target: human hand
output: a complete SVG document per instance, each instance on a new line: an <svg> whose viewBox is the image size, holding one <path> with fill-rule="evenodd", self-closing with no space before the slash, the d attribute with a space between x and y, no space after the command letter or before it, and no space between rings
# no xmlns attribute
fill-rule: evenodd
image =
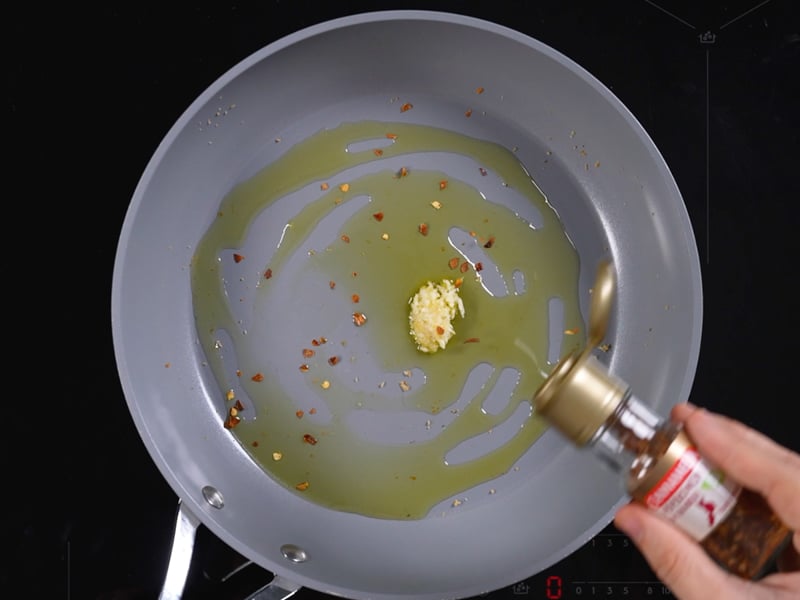
<svg viewBox="0 0 800 600"><path fill-rule="evenodd" d="M615 526L629 536L662 582L681 600L697 600L710 598L739 599L800 599L800 456L739 422L688 404L673 407L672 419L683 423L689 435L696 444L700 453L745 487L762 494L779 517L794 533L791 542L778 560L779 572L771 574L758 581L745 580L723 570L708 556L698 543L676 527L637 503L630 503L619 510L615 518Z"/></svg>

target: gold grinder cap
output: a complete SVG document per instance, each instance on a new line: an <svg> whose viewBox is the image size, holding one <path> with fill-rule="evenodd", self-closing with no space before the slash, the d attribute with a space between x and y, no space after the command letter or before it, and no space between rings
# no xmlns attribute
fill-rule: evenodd
<svg viewBox="0 0 800 600"><path fill-rule="evenodd" d="M601 427L615 411L628 392L628 384L611 374L595 357L587 353L578 354L572 353L561 360L533 397L536 411L543 415L548 421L576 444L580 446L587 444Z"/></svg>

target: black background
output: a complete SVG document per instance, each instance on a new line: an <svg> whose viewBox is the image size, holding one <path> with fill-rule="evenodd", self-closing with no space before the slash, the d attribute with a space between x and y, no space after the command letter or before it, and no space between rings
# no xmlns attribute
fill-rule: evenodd
<svg viewBox="0 0 800 600"><path fill-rule="evenodd" d="M2 11L4 86L3 222L7 241L2 267L7 324L3 340L10 365L5 369L2 548L0 596L26 598L157 598L167 561L177 500L149 457L133 425L117 378L110 324L110 291L116 243L131 195L151 155L176 119L207 86L245 57L282 36L330 18L379 9L418 8L455 12L491 20L529 34L579 63L613 91L640 121L664 156L684 197L695 231L704 281L704 319L700 360L691 400L741 419L795 450L800 449L794 376L799 331L796 295L800 190L800 117L800 12L791 0L704 3L659 1L597 2L270 2L251 4L218 3L209 8L138 3L127 6L104 4L92 9L14 3ZM562 577L564 597L595 594L640 597L655 578L627 541L610 526L598 538L545 573L491 594L490 598L544 598L547 575ZM252 566L224 584L219 577L240 559L201 528L186 598L241 598L270 576ZM310 590L300 590L299 600L324 597Z"/></svg>

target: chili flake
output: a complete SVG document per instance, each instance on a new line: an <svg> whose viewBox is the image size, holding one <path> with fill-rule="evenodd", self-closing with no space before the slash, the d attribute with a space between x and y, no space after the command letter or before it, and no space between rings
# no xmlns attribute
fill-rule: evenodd
<svg viewBox="0 0 800 600"><path fill-rule="evenodd" d="M302 351L302 355L307 358L314 356L315 352L314 350L306 348L305 347Z"/></svg>
<svg viewBox="0 0 800 600"><path fill-rule="evenodd" d="M352 317L353 319L353 323L358 327L362 326L366 323L367 319L366 315L363 313L353 313Z"/></svg>
<svg viewBox="0 0 800 600"><path fill-rule="evenodd" d="M256 382L260 382L264 380L264 376L260 373L261 372L257 373L251 377L252 381Z"/></svg>
<svg viewBox="0 0 800 600"><path fill-rule="evenodd" d="M422 223L418 226L419 234L420 232L423 236L427 236L428 234L429 227L427 223Z"/></svg>
<svg viewBox="0 0 800 600"><path fill-rule="evenodd" d="M475 91L476 94L482 94L484 91L484 87L477 87Z"/></svg>
<svg viewBox="0 0 800 600"><path fill-rule="evenodd" d="M387 138L393 140L397 139L398 136L396 134L392 133L386 133L385 136Z"/></svg>
<svg viewBox="0 0 800 600"><path fill-rule="evenodd" d="M374 155L379 157L383 155L383 150L379 148L377 148L373 150Z"/></svg>
<svg viewBox="0 0 800 600"><path fill-rule="evenodd" d="M576 327L574 328L564 330L564 334L569 335L574 335L578 333L579 329Z"/></svg>
<svg viewBox="0 0 800 600"><path fill-rule="evenodd" d="M437 326L436 329L436 331L438 335L442 335L445 333L445 329L443 327L439 326Z"/></svg>
<svg viewBox="0 0 800 600"><path fill-rule="evenodd" d="M312 415L316 414L317 410L317 409L313 407L309 410L309 414L313 414Z"/></svg>
<svg viewBox="0 0 800 600"><path fill-rule="evenodd" d="M294 487L299 491L304 491L308 489L309 485L310 485L308 481L304 481L304 482L299 483Z"/></svg>
<svg viewBox="0 0 800 600"><path fill-rule="evenodd" d="M241 401L237 400L233 407L234 408L238 411L240 411L244 410L244 407Z"/></svg>
<svg viewBox="0 0 800 600"><path fill-rule="evenodd" d="M463 273L466 273L469 268L469 263L465 261L465 262L462 263L460 267L460 271Z"/></svg>
<svg viewBox="0 0 800 600"><path fill-rule="evenodd" d="M486 176L487 175L487 171L485 168L481 167L479 167L479 171L482 176Z"/></svg>
<svg viewBox="0 0 800 600"><path fill-rule="evenodd" d="M482 262L477 262L475 265L475 270L478 272L480 272L483 268Z"/></svg>
<svg viewBox="0 0 800 600"><path fill-rule="evenodd" d="M459 258L457 257L453 257L455 258L451 258L448 262L448 264L451 269L455 269L458 266L459 262Z"/></svg>
<svg viewBox="0 0 800 600"><path fill-rule="evenodd" d="M348 191L350 187L348 183L344 183L340 185L339 184L339 188L342 192L346 192Z"/></svg>
<svg viewBox="0 0 800 600"><path fill-rule="evenodd" d="M299 370L302 372L307 372L309 369L309 365L307 364L302 364L301 366L300 364Z"/></svg>
<svg viewBox="0 0 800 600"><path fill-rule="evenodd" d="M226 419L223 426L227 429L232 429L238 425L241 421L240 417L232 415L229 415Z"/></svg>
<svg viewBox="0 0 800 600"><path fill-rule="evenodd" d="M334 289L336 285L335 281L331 280L330 282L329 280L329 285L330 289Z"/></svg>
<svg viewBox="0 0 800 600"><path fill-rule="evenodd" d="M495 237L494 236L490 236L486 243L484 243L484 248L489 248L493 247L495 241Z"/></svg>
<svg viewBox="0 0 800 600"><path fill-rule="evenodd" d="M332 356L328 359L328 363L332 366L336 365L339 361L340 363L340 357L338 356Z"/></svg>
<svg viewBox="0 0 800 600"><path fill-rule="evenodd" d="M375 220L379 222L381 222L382 221L384 217L384 213L382 212L377 212L372 215Z"/></svg>
<svg viewBox="0 0 800 600"><path fill-rule="evenodd" d="M404 177L408 175L409 171L407 167L401 167L399 174L400 177Z"/></svg>
<svg viewBox="0 0 800 600"><path fill-rule="evenodd" d="M268 268L264 273L264 277L265 279L269 279L271 278L273 273L271 268Z"/></svg>
<svg viewBox="0 0 800 600"><path fill-rule="evenodd" d="M350 243L350 239L348 235L344 234L341 236L341 240L345 243Z"/></svg>
<svg viewBox="0 0 800 600"><path fill-rule="evenodd" d="M413 105L410 103L406 103L401 106L401 112L405 112L413 108Z"/></svg>
<svg viewBox="0 0 800 600"><path fill-rule="evenodd" d="M351 297L353 303L358 303L360 299L360 296L357 294L353 294Z"/></svg>
<svg viewBox="0 0 800 600"><path fill-rule="evenodd" d="M315 437L310 434L304 434L303 437L304 442L309 444L312 445L316 445L317 441Z"/></svg>
<svg viewBox="0 0 800 600"><path fill-rule="evenodd" d="M465 111L465 115L467 118L471 117L472 113L472 109L470 108Z"/></svg>
<svg viewBox="0 0 800 600"><path fill-rule="evenodd" d="M302 410L297 410L295 414L298 419L302 418L304 415L304 411Z"/></svg>
<svg viewBox="0 0 800 600"><path fill-rule="evenodd" d="M241 262L244 258L244 256L240 254L236 253L234 253L233 256L235 262L237 263Z"/></svg>
<svg viewBox="0 0 800 600"><path fill-rule="evenodd" d="M457 289L458 288L462 285L463 281L463 278L458 278L454 281L454 285Z"/></svg>
<svg viewBox="0 0 800 600"><path fill-rule="evenodd" d="M448 185L448 181L447 180L443 180L439 182L439 188L440 190L444 190L447 186Z"/></svg>
<svg viewBox="0 0 800 600"><path fill-rule="evenodd" d="M320 184L320 189L323 191L329 189L329 184L326 182L322 182L324 183Z"/></svg>
<svg viewBox="0 0 800 600"><path fill-rule="evenodd" d="M476 337L472 337L465 340L464 343L476 343L480 341L480 338Z"/></svg>

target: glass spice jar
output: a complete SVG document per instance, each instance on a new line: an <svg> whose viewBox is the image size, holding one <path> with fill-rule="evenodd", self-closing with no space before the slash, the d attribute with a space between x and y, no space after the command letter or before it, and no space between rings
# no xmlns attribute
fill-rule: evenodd
<svg viewBox="0 0 800 600"><path fill-rule="evenodd" d="M791 537L791 532L772 511L763 496L742 487L699 455L694 444L680 424L663 418L634 396L626 383L612 374L590 353L566 356L557 366L536 394L534 401L537 411L577 445L590 447L601 460L623 475L627 490L631 497L677 525L697 540L717 563L738 576L750 579L760 576Z"/></svg>

